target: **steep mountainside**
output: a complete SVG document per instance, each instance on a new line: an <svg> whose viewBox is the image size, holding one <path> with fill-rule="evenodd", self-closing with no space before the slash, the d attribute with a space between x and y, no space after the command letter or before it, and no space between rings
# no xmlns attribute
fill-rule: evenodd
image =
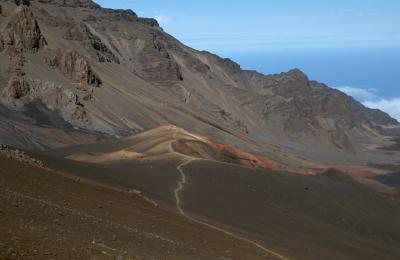
<svg viewBox="0 0 400 260"><path fill-rule="evenodd" d="M323 84L311 80L299 69L275 75L263 75L257 72L243 70L232 60L189 48L165 32L154 19L138 17L133 11L106 9L89 0L1 0L0 8L0 258L70 259L74 258L119 259L340 259L400 259L400 208L398 174L400 167L400 124L385 113L367 108L352 98Z"/></svg>
<svg viewBox="0 0 400 260"><path fill-rule="evenodd" d="M173 124L212 138L221 143L227 143L261 153L271 152L282 159L290 149L301 152L310 148L331 152L356 153L367 151L390 143L384 133L399 127L399 123L381 111L369 109L343 93L311 80L302 72L296 69L277 75L265 75L252 71L242 70L239 65L228 59L224 59L210 53L194 50L184 45L162 30L155 19L140 18L133 11L106 9L89 0L28 0L22 1L1 1L0 32L0 83L1 101L8 110L23 113L41 103L50 113L57 114L78 132L91 135L95 138L101 133L113 136L129 135L167 123ZM67 146L72 138L67 133L64 139L56 143L46 138L37 141L36 148ZM25 143L23 132L15 144L32 148L32 143ZM48 125L49 129L64 129L59 125ZM4 133L12 132L12 128L3 128ZM31 135L36 136L34 128Z"/></svg>

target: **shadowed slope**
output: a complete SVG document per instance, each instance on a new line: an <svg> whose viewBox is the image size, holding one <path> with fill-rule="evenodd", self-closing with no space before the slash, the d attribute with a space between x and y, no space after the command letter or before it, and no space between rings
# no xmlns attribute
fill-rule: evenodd
<svg viewBox="0 0 400 260"><path fill-rule="evenodd" d="M267 257L264 252L213 229L188 221L184 218L157 208L137 196L72 178L67 174L60 175L51 171L26 165L0 157L0 199L1 203L0 234L0 258L13 259L29 255L39 259L54 258L58 259L85 258L112 259L120 257L132 259L177 259L187 259L194 256L205 259L235 258L260 259Z"/></svg>

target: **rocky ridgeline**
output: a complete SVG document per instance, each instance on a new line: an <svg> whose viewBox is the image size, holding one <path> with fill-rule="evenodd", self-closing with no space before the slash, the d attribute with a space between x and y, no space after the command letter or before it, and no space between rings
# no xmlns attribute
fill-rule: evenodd
<svg viewBox="0 0 400 260"><path fill-rule="evenodd" d="M0 155L3 155L10 159L22 162L23 163L39 167L44 167L44 163L41 161L32 157L31 157L24 152L18 149L14 149L14 148L7 146L9 145L0 144Z"/></svg>
<svg viewBox="0 0 400 260"><path fill-rule="evenodd" d="M141 18L131 10L115 10L103 8L91 0L8 0L2 1L0 24L0 50L4 62L0 77L0 102L9 107L20 109L40 100L51 112L59 113L65 121L78 128L112 134L118 132L129 133L133 130L146 129L167 121L184 124L180 113L188 114L193 122L206 123L221 130L232 129L235 133L248 135L251 140L269 143L272 138L286 147L297 147L297 143L321 146L324 150L328 146L353 153L364 149L363 144L372 147L369 142L380 142L388 130L399 126L398 122L381 111L368 109L347 95L317 82L312 81L298 68L282 74L267 75L243 69L235 62L204 51L200 52L185 46L162 30L154 19ZM158 106L161 100L169 109Z"/></svg>

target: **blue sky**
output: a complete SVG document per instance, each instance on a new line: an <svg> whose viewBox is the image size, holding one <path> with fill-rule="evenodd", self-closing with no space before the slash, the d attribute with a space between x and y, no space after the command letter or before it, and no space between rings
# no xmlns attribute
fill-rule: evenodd
<svg viewBox="0 0 400 260"><path fill-rule="evenodd" d="M195 48L210 50L216 52L250 50L258 51L267 48L282 48L282 46L296 48L348 47L373 46L400 46L400 0L253 0L203 0L199 1L177 0L97 0L98 3L104 6L114 8L132 9L141 16L157 18L164 29L185 43Z"/></svg>
<svg viewBox="0 0 400 260"><path fill-rule="evenodd" d="M336 87L353 96L369 107L380 108L400 120L400 62L400 0L245 0L203 0L199 1L177 0L96 0L101 6L112 8L131 9L140 16L156 18L166 31L193 48L210 51L225 57L230 57L237 61L246 69L255 69L264 73L270 73L284 71L294 67L304 70L311 78L325 83L332 87Z"/></svg>

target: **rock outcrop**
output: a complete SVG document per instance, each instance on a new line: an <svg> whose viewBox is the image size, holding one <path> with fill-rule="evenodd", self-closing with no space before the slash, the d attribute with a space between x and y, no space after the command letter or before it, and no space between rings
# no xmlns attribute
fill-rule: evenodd
<svg viewBox="0 0 400 260"><path fill-rule="evenodd" d="M86 110L83 104L80 100L89 100L93 92L92 87L100 86L101 82L99 78L95 75L86 58L75 51L45 48L43 55L44 62L52 69L59 70L76 88L75 92L62 85L57 84L30 77L25 71L25 64L28 53L36 55L38 51L45 47L47 43L35 18L29 6L29 1L20 0L15 2L18 6L14 14L0 35L0 48L5 51L9 59L7 73L8 77L8 81L6 85L2 90L1 94L3 102L9 106L20 108L38 100L44 104L52 111L58 111L65 120L76 126L85 128L90 124ZM93 34L88 35L86 30L86 40L96 42L96 39ZM104 49L99 48L103 53Z"/></svg>
<svg viewBox="0 0 400 260"><path fill-rule="evenodd" d="M6 97L14 99L19 99L24 97L28 95L31 89L29 82L23 77L12 77L9 81L6 88L4 89L4 93L3 93Z"/></svg>
<svg viewBox="0 0 400 260"><path fill-rule="evenodd" d="M103 43L101 39L93 33L91 31L88 26L84 23L79 23L77 24L73 23L69 24L66 32L64 38L68 40L72 40L81 42L86 47L89 52L94 52L97 57L98 62L113 62L119 64L120 62L118 58L114 54L107 45Z"/></svg>
<svg viewBox="0 0 400 260"><path fill-rule="evenodd" d="M65 121L82 128L87 128L90 123L84 104L81 101L82 97L82 93L76 93L60 85L35 79L24 77L18 77L14 76L9 81L5 89L3 89L2 94L3 103L11 107L18 108L24 107L29 104L38 100L46 106L51 111L57 111Z"/></svg>
<svg viewBox="0 0 400 260"><path fill-rule="evenodd" d="M143 50L139 53L138 57L139 67L136 71L143 79L155 82L174 81L183 81L184 79L180 68L178 64L171 56L168 50L168 43L164 37L158 33L155 32L145 45Z"/></svg>
<svg viewBox="0 0 400 260"><path fill-rule="evenodd" d="M1 44L5 50L10 50L19 49L25 52L35 53L44 46L46 45L46 41L34 16L30 9L26 5L18 6L14 15L1 34Z"/></svg>
<svg viewBox="0 0 400 260"><path fill-rule="evenodd" d="M75 84L79 87L92 86L99 87L102 81L95 75L90 66L87 60L81 55L77 52L68 50L68 51L63 52L60 59L60 63L59 68L63 73L66 76Z"/></svg>
<svg viewBox="0 0 400 260"><path fill-rule="evenodd" d="M84 89L88 87L88 86L99 87L102 82L93 71L86 58L78 53L79 52L69 50L63 51L56 49L45 49L44 60L52 69L57 69L75 85L79 89Z"/></svg>
<svg viewBox="0 0 400 260"><path fill-rule="evenodd" d="M70 123L75 126L82 128L87 128L91 123L84 104L82 102L82 93L75 91L70 90L61 85L58 85L51 82L44 81L38 80L31 80L31 86L30 101L34 101L35 99L39 99L49 110L54 111L58 111L62 117L65 121Z"/></svg>

